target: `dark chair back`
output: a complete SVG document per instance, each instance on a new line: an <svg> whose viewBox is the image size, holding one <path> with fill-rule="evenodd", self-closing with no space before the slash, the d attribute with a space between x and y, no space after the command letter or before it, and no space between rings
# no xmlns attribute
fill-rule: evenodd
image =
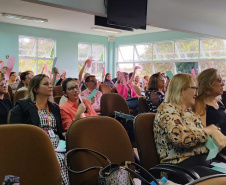
<svg viewBox="0 0 226 185"><path fill-rule="evenodd" d="M8 124L6 125L1 125L0 130L0 151L1 155L0 160L0 182L3 182L5 175L14 175L20 177L20 184L25 185L38 185L42 184L61 185L62 183L60 169L52 143L47 134L43 130L36 126L21 124Z"/></svg>
<svg viewBox="0 0 226 185"><path fill-rule="evenodd" d="M11 99L10 99L13 103L13 95L11 86L8 85L8 92L9 94Z"/></svg>
<svg viewBox="0 0 226 185"><path fill-rule="evenodd" d="M148 107L146 103L146 97L144 96L140 97L139 98L139 109L140 113L144 113L147 112L145 113L149 112Z"/></svg>
<svg viewBox="0 0 226 185"><path fill-rule="evenodd" d="M226 106L226 91L223 91L222 97L222 101L225 106Z"/></svg>
<svg viewBox="0 0 226 185"><path fill-rule="evenodd" d="M103 94L101 98L101 115L106 116L113 116L114 111L122 112L123 113L127 114L131 113L129 111L128 105L126 101L120 94L114 93L106 93L108 94Z"/></svg>
<svg viewBox="0 0 226 185"><path fill-rule="evenodd" d="M138 86L134 85L132 85L132 86L134 90L138 96L142 96L141 91Z"/></svg>
<svg viewBox="0 0 226 185"><path fill-rule="evenodd" d="M126 160L130 161L134 161L133 150L128 136L123 126L116 120L112 118L103 116L97 117L89 117L80 119L71 124L67 132L66 137L66 147L67 151L76 148L86 148L91 149L103 154L109 158L112 163L119 164ZM108 164L105 159L95 154L88 152L79 152L73 154L69 156L68 165L74 170L80 170L85 169L92 166L105 166ZM83 184L92 185L98 185L98 175L99 169L95 170L91 170L91 171L76 175L69 172L69 176L70 184L74 184L79 185Z"/></svg>
<svg viewBox="0 0 226 185"><path fill-rule="evenodd" d="M134 129L137 146L138 151L141 165L146 169L148 170L153 167L160 163L158 156L154 139L153 127L153 123L155 118L155 113L142 113L144 114L140 114L135 118L134 123Z"/></svg>
<svg viewBox="0 0 226 185"><path fill-rule="evenodd" d="M99 91L103 92L102 93L102 94L111 93L111 86L107 84L101 84L99 87Z"/></svg>
<svg viewBox="0 0 226 185"><path fill-rule="evenodd" d="M61 97L62 96L55 96L54 98L54 102L59 105L59 104Z"/></svg>
<svg viewBox="0 0 226 185"><path fill-rule="evenodd" d="M63 96L63 93L62 86L55 86L53 89L53 96Z"/></svg>
<svg viewBox="0 0 226 185"><path fill-rule="evenodd" d="M118 93L116 89L116 87L113 87L111 90L112 93Z"/></svg>
<svg viewBox="0 0 226 185"><path fill-rule="evenodd" d="M23 99L25 98L28 92L27 90L20 90L22 91L17 91L14 95L14 106L18 100Z"/></svg>

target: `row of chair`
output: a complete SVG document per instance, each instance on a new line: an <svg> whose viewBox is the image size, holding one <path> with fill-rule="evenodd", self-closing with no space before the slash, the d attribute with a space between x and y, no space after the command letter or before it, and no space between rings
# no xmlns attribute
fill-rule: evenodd
<svg viewBox="0 0 226 185"><path fill-rule="evenodd" d="M42 184L57 185L61 185L60 171L56 156L50 140L46 134L40 128L30 125L2 125L0 128L0 151L1 155L0 162L0 182L2 182L5 175L15 175L20 177L21 184L26 185L38 185ZM100 152L109 158L111 162L119 164L124 161L134 161L132 146L125 130L119 122L112 118L103 116L101 117L89 117L80 119L71 124L66 135L66 147L67 151L76 148L88 148ZM139 114L135 119L134 125L136 138L138 145L138 149L141 165L148 170L160 163L158 157L155 147L155 144L153 138L153 122L155 114L151 113ZM70 168L74 170L81 170L93 166L103 166L107 165L106 162L94 154L83 152L70 155L68 161ZM93 185L97 185L98 170L94 170L78 175L69 173L70 184L77 185L86 184ZM208 185L208 182L213 184L213 179L200 178L188 183L190 185L195 184L204 185ZM226 175L220 175L211 177L215 177L214 182L215 185L223 185L226 181Z"/></svg>

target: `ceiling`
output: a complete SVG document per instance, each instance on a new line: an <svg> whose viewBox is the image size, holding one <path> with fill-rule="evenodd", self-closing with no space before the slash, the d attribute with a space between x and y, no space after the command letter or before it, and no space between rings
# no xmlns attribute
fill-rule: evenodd
<svg viewBox="0 0 226 185"><path fill-rule="evenodd" d="M20 20L5 18L0 14L0 22L15 24L43 28L72 32L88 34L103 36L116 36L114 37L134 35L148 33L166 31L165 29L149 26L148 25L146 30L136 30L132 32L120 30L123 32L116 34L108 33L96 31L91 30L91 27L101 27L94 25L94 15L79 12L47 6L19 0L0 0L0 13L7 13L15 14L39 18L48 19L48 23L39 23L28 21Z"/></svg>

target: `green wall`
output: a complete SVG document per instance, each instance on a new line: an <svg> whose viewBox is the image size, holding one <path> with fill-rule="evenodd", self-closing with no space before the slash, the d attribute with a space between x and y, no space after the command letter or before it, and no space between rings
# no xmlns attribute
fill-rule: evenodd
<svg viewBox="0 0 226 185"><path fill-rule="evenodd" d="M0 23L0 60L5 60L7 62L6 55L12 55L17 57L17 61L14 67L13 71L18 71L18 39L19 35L30 36L45 38L51 38L56 40L56 55L58 58L57 66L60 70L64 69L68 69L67 77L77 77L78 73L78 44L79 42L105 45L106 49L106 53L105 57L106 63L106 72L112 73L113 78L115 75L115 70L117 58L117 49L119 45L143 44L146 43L160 42L172 40L178 40L195 39L200 38L200 36L181 32L173 31L168 31L152 33L130 36L116 37L115 42L108 42L108 38L106 37L91 35L76 33L47 29L32 27L4 23Z"/></svg>
<svg viewBox="0 0 226 185"><path fill-rule="evenodd" d="M51 38L56 40L56 56L58 57L57 66L60 69L58 70L67 69L68 71L67 77L77 77L78 73L78 43L81 42L87 43L100 44L105 45L107 52L108 50L108 41L107 37L98 36L83 34L68 32L54 30L38 28L34 27L23 26L12 24L0 23L0 60L5 60L7 62L6 55L12 55L17 57L16 63L13 69L14 71L18 71L18 39L19 35L30 36L45 38ZM105 59L107 61L108 54Z"/></svg>

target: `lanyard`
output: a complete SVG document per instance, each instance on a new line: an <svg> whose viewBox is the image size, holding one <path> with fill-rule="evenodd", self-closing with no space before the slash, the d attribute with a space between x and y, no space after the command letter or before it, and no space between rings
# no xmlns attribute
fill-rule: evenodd
<svg viewBox="0 0 226 185"><path fill-rule="evenodd" d="M42 114L43 118L47 120L49 124L49 127L53 126L51 124L51 122L52 120L50 116L48 102L47 104L47 108L46 106L47 114L47 115L44 114L37 104L36 105L40 113Z"/></svg>

